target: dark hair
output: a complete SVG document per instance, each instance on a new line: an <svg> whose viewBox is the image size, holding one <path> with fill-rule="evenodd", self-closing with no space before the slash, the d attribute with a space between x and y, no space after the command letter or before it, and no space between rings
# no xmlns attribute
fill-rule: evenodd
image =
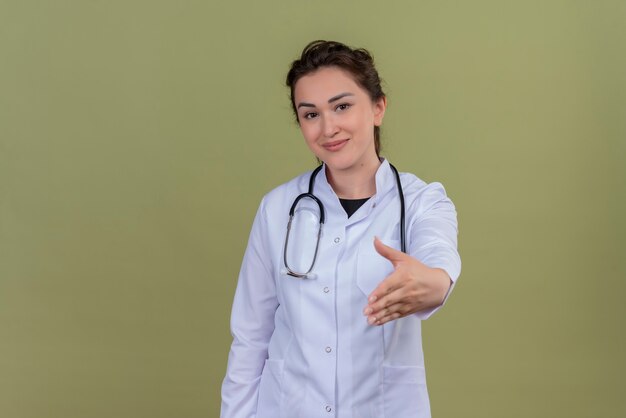
<svg viewBox="0 0 626 418"><path fill-rule="evenodd" d="M375 67L373 58L369 52L363 48L353 49L339 42L331 41L317 40L308 44L302 52L301 57L293 62L286 78L286 84L290 89L290 95L292 107L297 121L298 117L294 99L295 85L300 78L317 70L324 67L337 67L350 73L353 77L355 82L366 91L373 103L385 97L381 84L381 80ZM374 133L376 155L379 155L380 147L380 126L374 126Z"/></svg>

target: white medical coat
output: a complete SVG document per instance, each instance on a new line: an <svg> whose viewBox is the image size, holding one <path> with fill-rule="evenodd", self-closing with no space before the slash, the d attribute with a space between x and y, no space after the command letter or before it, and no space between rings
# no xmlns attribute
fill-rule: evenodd
<svg viewBox="0 0 626 418"><path fill-rule="evenodd" d="M374 251L373 240L376 235L386 244L399 249L400 206L395 178L388 162L384 160L376 174L376 193L348 219L322 168L315 181L314 193L324 204L326 214L313 279L300 279L285 275L283 251L289 209L297 195L308 190L310 171L276 188L264 197L255 218L240 273L232 309L231 328L233 339L222 389L221 418L282 418L311 417L368 418L430 418L430 410L425 378L420 321L431 315L436 309L411 315L380 326L369 325L363 313L369 295L383 279L393 271L391 263ZM459 277L461 265L457 249L457 224L455 208L440 183L427 184L412 174L401 173L406 205L407 252L430 267L444 269L454 281Z"/></svg>

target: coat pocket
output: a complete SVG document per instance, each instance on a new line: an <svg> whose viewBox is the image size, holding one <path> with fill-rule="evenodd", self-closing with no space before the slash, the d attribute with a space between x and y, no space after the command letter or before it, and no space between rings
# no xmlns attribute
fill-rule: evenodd
<svg viewBox="0 0 626 418"><path fill-rule="evenodd" d="M259 386L259 390L257 410L257 418L273 418L280 417L280 411L282 392L283 360L274 360L266 359Z"/></svg>
<svg viewBox="0 0 626 418"><path fill-rule="evenodd" d="M367 297L387 276L393 272L393 266L390 261L385 258L376 251L374 247L373 241L367 240L360 243L358 251L356 274L356 281L359 288ZM383 243L398 250L400 246L399 240L392 240L382 239Z"/></svg>
<svg viewBox="0 0 626 418"><path fill-rule="evenodd" d="M423 367L411 366L383 366L383 400L385 417L402 418L430 418L430 409L425 377L425 371Z"/></svg>

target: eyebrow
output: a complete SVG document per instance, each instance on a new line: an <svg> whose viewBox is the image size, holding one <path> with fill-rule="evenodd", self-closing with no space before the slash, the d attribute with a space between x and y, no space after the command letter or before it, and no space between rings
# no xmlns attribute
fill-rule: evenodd
<svg viewBox="0 0 626 418"><path fill-rule="evenodd" d="M345 97L350 96L354 96L354 93L344 92L332 97L328 100L328 103L332 103ZM304 102L300 102L297 107L298 109L301 107L315 107L315 105L311 103Z"/></svg>
<svg viewBox="0 0 626 418"><path fill-rule="evenodd" d="M336 95L328 100L328 103L332 103L333 102L341 99L347 96L353 96L354 94L347 92Z"/></svg>

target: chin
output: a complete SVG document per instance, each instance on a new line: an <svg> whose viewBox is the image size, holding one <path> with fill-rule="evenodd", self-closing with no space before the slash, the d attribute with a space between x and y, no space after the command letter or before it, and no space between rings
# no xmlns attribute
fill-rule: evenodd
<svg viewBox="0 0 626 418"><path fill-rule="evenodd" d="M330 170L339 171L347 170L351 168L355 165L355 162L350 159L344 158L330 157L322 160Z"/></svg>

